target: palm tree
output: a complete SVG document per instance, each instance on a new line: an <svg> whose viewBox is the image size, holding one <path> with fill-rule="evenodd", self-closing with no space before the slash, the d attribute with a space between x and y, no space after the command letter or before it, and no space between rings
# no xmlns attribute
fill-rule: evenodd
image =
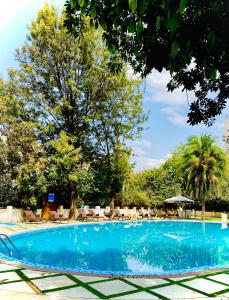
<svg viewBox="0 0 229 300"><path fill-rule="evenodd" d="M181 169L183 176L184 174L185 181L184 183L186 192L195 199L201 201L202 205L202 219L205 219L205 202L211 193L215 193L217 189L217 185L220 178L225 174L226 164L227 159L224 151L216 143L216 139L209 135L205 134L198 137L190 137L187 143L184 147L181 162Z"/></svg>

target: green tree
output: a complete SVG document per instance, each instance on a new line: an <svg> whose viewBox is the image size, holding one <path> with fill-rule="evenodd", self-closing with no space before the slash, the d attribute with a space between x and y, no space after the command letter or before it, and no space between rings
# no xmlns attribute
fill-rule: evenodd
<svg viewBox="0 0 229 300"><path fill-rule="evenodd" d="M184 183L186 192L190 194L196 201L201 201L202 205L202 218L205 219L205 201L212 193L216 193L218 185L219 180L224 176L226 167L226 155L222 149L216 144L215 138L209 135L202 135L198 137L191 137L185 146L181 161L180 168L181 173L184 179Z"/></svg>
<svg viewBox="0 0 229 300"><path fill-rule="evenodd" d="M215 116L221 113L226 104L229 94L228 82L229 78L229 60L228 47L229 43L227 31L229 23L229 5L227 0L219 1L179 0L181 1L167 0L150 1L146 0L107 0L99 1L89 0L85 1L79 0L74 1L66 0L66 6L67 16L65 24L70 32L77 36L82 33L84 26L84 15L88 16L91 22L96 28L101 25L104 31L103 36L110 49L114 67L119 68L121 64L120 59L129 62L134 70L145 76L155 69L161 72L163 68L171 72L172 79L167 86L170 91L180 87L188 91L194 91L196 99L190 104L189 120L190 124L196 124L202 121L207 124L211 124Z"/></svg>
<svg viewBox="0 0 229 300"><path fill-rule="evenodd" d="M122 204L123 200L123 194L125 186L124 186L132 169L132 166L129 161L130 155L130 151L127 147L123 147L120 143L116 143L113 154L110 158L112 176L111 177L111 199L112 199L111 203L111 207L114 208L115 204L114 205L115 200L119 200Z"/></svg>
<svg viewBox="0 0 229 300"><path fill-rule="evenodd" d="M63 25L65 16L64 10L60 16L55 8L46 4L38 13L37 17L29 26L29 31L26 44L16 51L16 58L20 67L16 70L11 70L7 91L8 97L11 98L18 113L14 117L14 123L15 128L7 133L10 140L17 131L17 139L21 148L29 146L23 151L24 159L19 164L30 163L30 156L32 152L33 145L41 148L44 153L39 153L42 157L51 160L56 167L57 161L53 160L59 149L55 148L62 138L63 133L69 140L69 146L73 147L76 152L80 150L80 159L77 165L86 166L91 164L91 168L96 169L96 173L104 174L102 184L99 188L106 191L109 198L114 193L115 185L113 185L115 173L113 169L116 144L120 143L125 149L125 141L135 137L142 129L142 124L145 119L142 108L142 93L139 87L140 81L129 79L125 68L117 74L112 73L108 67L109 53L103 42L101 29L95 30L89 26L89 20L85 19L88 24L84 29L83 39L78 40L68 35L66 29ZM71 207L74 191L75 181L70 179L66 173L67 178L63 176L59 189L66 190ZM79 168L77 172L81 172L81 195L85 195L86 191L83 187L83 182L90 198L90 189L86 188L88 184L84 170ZM11 107L5 115L5 121L8 128L8 121L14 113ZM45 174L49 188L58 182ZM32 138L31 142L23 143L23 136L25 136L28 131L28 138ZM71 157L66 154L69 160L64 162L68 168L68 163L72 166ZM94 185L91 195L98 189ZM68 177L69 185L64 182ZM45 165L50 165L48 160ZM52 174L56 173L52 169ZM94 184L98 183L94 179Z"/></svg>
<svg viewBox="0 0 229 300"><path fill-rule="evenodd" d="M52 187L59 186L63 188L67 188L70 193L70 218L75 218L76 200L79 196L78 192L83 190L81 184L84 177L85 179L85 172L87 172L89 168L88 166L82 163L82 156L80 152L80 148L74 148L74 138L69 137L63 130L59 135L59 139L49 141L49 146L51 147L50 152L52 153L49 158L48 173L48 177Z"/></svg>
<svg viewBox="0 0 229 300"><path fill-rule="evenodd" d="M27 206L36 206L37 199L42 197L45 192L45 178L43 172L45 167L43 157L43 150L37 139L36 123L27 109L20 100L17 99L15 92L10 83L7 84L2 81L2 91L0 95L0 120L1 160L3 171L1 174L2 179L1 181L4 186L5 183L5 193L2 198L5 198L5 205L10 203L16 205L20 204L22 207ZM12 186L8 189L6 189L7 185ZM13 197L10 201L9 197Z"/></svg>
<svg viewBox="0 0 229 300"><path fill-rule="evenodd" d="M17 192L12 176L11 170L7 157L7 149L5 141L4 142L1 138L0 141L0 207L4 207L8 205L13 205L17 206L18 205L18 201Z"/></svg>
<svg viewBox="0 0 229 300"><path fill-rule="evenodd" d="M180 194L180 184L178 180L176 180L175 172L167 167L163 166L159 168L144 171L138 176L140 176L139 181L141 188L143 191L147 191L152 204L156 205L158 204L162 204L164 199L171 197L175 195Z"/></svg>
<svg viewBox="0 0 229 300"><path fill-rule="evenodd" d="M156 168L142 171L142 172L131 174L130 178L129 176L127 187L125 191L125 202L129 204L139 206L155 206L162 205L165 199L181 193L181 179L177 175L176 168L174 164L173 160L169 159L164 165L157 169Z"/></svg>
<svg viewBox="0 0 229 300"><path fill-rule="evenodd" d="M229 160L227 160L226 169L224 174L225 175L221 177L218 183L218 190L217 197L223 200L228 201L228 205L229 203Z"/></svg>

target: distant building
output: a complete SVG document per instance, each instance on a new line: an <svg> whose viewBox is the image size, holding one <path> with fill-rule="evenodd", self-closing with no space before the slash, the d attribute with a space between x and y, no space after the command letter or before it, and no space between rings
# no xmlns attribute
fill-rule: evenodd
<svg viewBox="0 0 229 300"><path fill-rule="evenodd" d="M224 133L223 140L225 143L225 149L228 155L229 155L229 119L227 119L229 118L225 119L224 124Z"/></svg>

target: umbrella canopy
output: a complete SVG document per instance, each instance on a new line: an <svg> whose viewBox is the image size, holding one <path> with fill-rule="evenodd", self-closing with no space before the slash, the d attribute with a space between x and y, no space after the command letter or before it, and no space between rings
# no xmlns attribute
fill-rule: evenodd
<svg viewBox="0 0 229 300"><path fill-rule="evenodd" d="M196 202L192 200L187 198L180 195L170 198L167 199L163 201L166 203L194 203Z"/></svg>

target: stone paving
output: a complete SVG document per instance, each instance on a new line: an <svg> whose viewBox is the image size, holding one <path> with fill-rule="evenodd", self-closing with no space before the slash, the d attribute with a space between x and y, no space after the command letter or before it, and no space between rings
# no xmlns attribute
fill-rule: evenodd
<svg viewBox="0 0 229 300"><path fill-rule="evenodd" d="M133 278L88 276L69 274L45 272L31 269L18 267L13 264L7 264L2 262L0 265L0 300L15 299L42 299L101 299L109 299L113 300L118 299L140 300L149 299L207 299L211 298L224 300L229 298L229 270L215 272L187 277L146 278L140 277ZM17 226L1 229L1 233L11 233L45 227L58 226L51 224L18 224Z"/></svg>

